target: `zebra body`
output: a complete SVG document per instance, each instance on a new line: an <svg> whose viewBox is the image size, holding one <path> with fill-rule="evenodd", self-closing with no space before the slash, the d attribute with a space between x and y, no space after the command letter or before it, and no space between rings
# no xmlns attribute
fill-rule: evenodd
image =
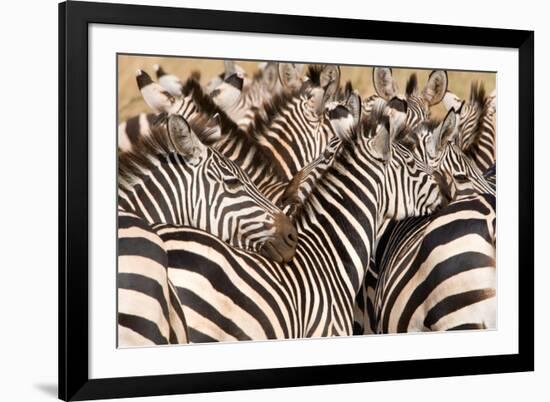
<svg viewBox="0 0 550 402"><path fill-rule="evenodd" d="M495 237L494 230L482 222L491 222L494 227L494 207L481 208L474 202L467 203L465 199L459 199L437 213L452 222L445 224L441 230L438 226L437 216L420 219L409 219L391 226L394 234L392 242L382 246L384 258L372 263L368 270L362 290L358 296L356 308L356 331L362 333L451 329L440 325L429 325L422 327L417 321L413 324L404 324L402 319L400 324L390 325L388 315L383 315L386 308L391 310L397 296L392 297L375 296L375 292L388 292L399 283L404 293L400 294L401 300L406 300L425 286L418 275L436 275L441 268L453 272L449 265L456 264L465 255L471 256L467 263L487 268L484 274L492 288L488 285L487 292L482 294L489 300L482 304L477 316L472 313L472 323L456 324L458 328L468 329L480 316L479 327L493 323L495 318L494 303L494 272ZM495 188L481 172L473 161L457 146L458 120L453 108L440 125L429 130L425 124L418 127L414 134L420 138L417 142L420 149L424 149L430 157L430 165L445 175L465 182L472 188L467 191L457 188L452 198L457 195L495 199ZM472 276L471 282L464 281L463 289L458 281L454 286L446 284L447 308L453 308L449 304L454 301L455 307L461 304L460 298L448 296L454 292L459 294L473 285L476 279L475 274L465 274L464 277ZM466 214L479 217L470 222L481 222L486 231L472 224L471 232L467 232L469 223L461 224L460 217ZM420 311L427 311L431 299L423 300L417 307ZM487 233L491 233L492 241L476 244L476 235L488 239ZM445 242L451 241L452 235L464 235L447 247ZM393 314L399 315L399 309L404 306L398 303ZM476 307L463 306L463 312L472 309L477 311ZM456 208L461 208L461 214L453 215ZM485 221L481 220L479 209L484 214ZM446 258L449 262L437 262ZM475 299L471 299L472 305L476 304ZM452 217L458 221L453 224ZM431 258L422 259L430 254ZM399 274L407 279L398 278Z"/></svg>
<svg viewBox="0 0 550 402"><path fill-rule="evenodd" d="M411 152L399 144L390 145L389 133L380 132L372 138L359 134L346 139L332 165L325 173L295 219L299 240L294 258L284 265L274 263L256 254L232 248L212 235L192 229L163 225L155 227L168 251L169 277L175 285L188 323L191 342L324 336L351 334L353 330L352 312L355 296L360 287L371 252L378 221L384 216L401 217L429 213L441 203L438 183L421 168L422 164ZM401 191L407 192L406 197L397 195Z"/></svg>
<svg viewBox="0 0 550 402"><path fill-rule="evenodd" d="M379 327L376 310L375 290L385 285L379 285L379 272L391 271L398 260L401 272L410 272L416 269L418 261L414 260L409 253L426 238L432 235L431 231L437 231L436 224L430 217L420 219L409 219L396 224L386 220L379 222L378 232L380 236L386 231L385 226L396 227L396 235L390 247L382 245L382 250L389 248L388 257L392 261L384 263L384 268L379 267L379 263L371 260L366 268L365 278L354 307L356 333L368 333L380 331L395 331L393 327ZM490 185L474 163L469 159L455 143L458 119L452 110L438 126L419 123L414 131L407 131L407 135L413 135L418 138L411 142L415 144L415 153L425 154L431 167L445 177L464 177L472 189L466 194L487 194L487 197L494 197L494 186ZM299 205L305 201L328 167L332 164L341 144L335 141L333 145L326 150L324 155L298 174L289 185L290 193L284 196L285 203ZM494 265L494 245L490 245L488 249L480 246L484 254L478 253L478 263L482 265L490 261ZM461 250L448 248L432 251L433 256L441 258L450 255L459 255ZM486 303L488 307L481 310L485 318L483 326L495 318L491 309L494 305L494 300ZM411 277L406 285L410 289L414 289L416 277ZM423 273L435 268L429 265L434 261L427 260ZM422 244L422 249L425 254L430 243L426 242ZM419 330L417 325L402 330ZM452 211L457 205L448 207L443 211ZM456 234L465 230L457 225ZM409 258L402 261L400 252ZM295 209L289 211L290 215L297 213ZM378 309L383 303L379 300ZM466 209L464 201L461 206ZM405 301L408 296L402 296ZM418 226L419 221L424 224ZM379 246L375 241L375 248Z"/></svg>
<svg viewBox="0 0 550 402"><path fill-rule="evenodd" d="M135 214L119 209L118 218L118 270L117 274L118 310L118 346L144 346L156 344L172 344L187 343L187 324L181 307L181 303L171 282L168 278L167 265L168 259L164 243L145 221Z"/></svg>
<svg viewBox="0 0 550 402"><path fill-rule="evenodd" d="M389 239L382 257L377 263L379 271L374 300L376 332L380 333L496 328L496 298L495 235L495 210L490 197L474 192L460 197L430 217L409 219L389 231Z"/></svg>

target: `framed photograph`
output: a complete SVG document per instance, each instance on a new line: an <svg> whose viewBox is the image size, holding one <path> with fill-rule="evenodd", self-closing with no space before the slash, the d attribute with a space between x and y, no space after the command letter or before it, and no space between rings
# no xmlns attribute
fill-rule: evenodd
<svg viewBox="0 0 550 402"><path fill-rule="evenodd" d="M534 370L534 198L534 32L527 31L70 1L59 5L59 248L59 399L80 400L528 371Z"/></svg>

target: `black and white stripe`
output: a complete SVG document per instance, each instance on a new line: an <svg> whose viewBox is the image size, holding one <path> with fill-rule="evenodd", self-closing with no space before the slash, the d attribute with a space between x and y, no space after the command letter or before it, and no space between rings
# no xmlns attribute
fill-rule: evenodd
<svg viewBox="0 0 550 402"><path fill-rule="evenodd" d="M141 138L140 142L134 146L133 151L119 154L119 205L126 210L135 212L149 223L167 223L196 227L208 231L235 246L259 252L278 261L285 261L293 256L296 243L295 230L286 216L260 193L244 172L235 163L224 157L217 151L203 144L182 116L174 115L167 118L166 130L154 130L151 136ZM195 129L204 129L205 125L195 124Z"/></svg>
<svg viewBox="0 0 550 402"><path fill-rule="evenodd" d="M472 322L478 322L479 329L494 322L496 315L494 308L495 282L486 282L494 279L495 231L494 186L489 183L474 163L456 144L458 120L453 109L440 125L429 128L424 123L416 131L419 148L428 148L427 154L437 154L430 161L432 167L448 177L454 178L457 199L434 216L421 219L411 219L392 224L384 237L390 237L392 241L381 241L382 245L378 244L380 257L369 268L362 290L358 296L356 308L356 329L361 333L451 329L428 318L424 321L433 325L420 325L421 312L416 314L416 320L410 321L411 304L421 311L427 311L434 298L421 297L421 302L407 300L429 291L441 299L447 297L445 306L450 309L455 308L478 312L469 316L474 321L466 323L459 322L460 313L441 322L454 322L456 327L464 329L472 327ZM453 287L452 281L443 284L433 277L441 276L440 271L459 272L463 267L466 271L469 263L484 269L478 284L490 286L486 292L478 292L471 289L476 283L476 272L462 275ZM467 306L458 294L485 296L488 301L479 309ZM440 285L445 289L436 291L434 287ZM469 299L472 305L478 302L474 299ZM485 242L476 240L477 236L483 238ZM426 287L430 284L435 284L433 289Z"/></svg>
<svg viewBox="0 0 550 402"><path fill-rule="evenodd" d="M187 320L191 342L308 337L351 334L353 328L352 311L355 297L360 287L370 257L378 223L385 216L398 218L429 213L441 204L441 197L438 183L419 160L404 145L392 144L388 133L381 125L376 136L358 133L345 137L338 153L330 167L320 179L295 218L299 239L295 257L286 264L275 264L254 253L234 249L211 234L194 229L163 225L155 226L168 251L169 277L176 287Z"/></svg>
<svg viewBox="0 0 550 402"><path fill-rule="evenodd" d="M448 110L452 108L460 112L460 133L459 144L461 148L477 165L483 173L492 166L496 161L496 94L487 95L483 84L475 82L471 84L470 98L468 103L463 101L453 93L449 92L445 95L444 103Z"/></svg>
<svg viewBox="0 0 550 402"><path fill-rule="evenodd" d="M119 209L118 218L118 256L117 289L118 295L117 304L118 310L118 346L144 346L158 344L174 344L187 343L187 324L181 307L181 303L171 282L168 278L167 265L167 256L164 243L145 221L135 214Z"/></svg>
<svg viewBox="0 0 550 402"><path fill-rule="evenodd" d="M456 200L430 217L411 219L400 223L387 232L388 239L381 258L376 263L379 273L374 299L375 329L378 333L496 328L496 316L495 217L494 198L473 191L458 196Z"/></svg>

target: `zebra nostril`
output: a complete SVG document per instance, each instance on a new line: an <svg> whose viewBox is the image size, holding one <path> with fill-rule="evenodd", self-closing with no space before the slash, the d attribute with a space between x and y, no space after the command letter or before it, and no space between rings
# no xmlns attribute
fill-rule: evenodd
<svg viewBox="0 0 550 402"><path fill-rule="evenodd" d="M287 235L286 237L287 243L288 244L292 246L295 246L297 242L297 236L296 232L292 227L288 234Z"/></svg>
<svg viewBox="0 0 550 402"><path fill-rule="evenodd" d="M290 219L284 214L280 213L276 219L276 232L280 242L276 242L283 248L288 248L288 252L293 254L296 247L298 238L296 230Z"/></svg>
<svg viewBox="0 0 550 402"><path fill-rule="evenodd" d="M294 256L296 251L298 236L295 227L287 216L282 213L276 214L275 223L275 227L276 229L274 237L265 242L261 250L262 254L276 261L285 263L291 260Z"/></svg>

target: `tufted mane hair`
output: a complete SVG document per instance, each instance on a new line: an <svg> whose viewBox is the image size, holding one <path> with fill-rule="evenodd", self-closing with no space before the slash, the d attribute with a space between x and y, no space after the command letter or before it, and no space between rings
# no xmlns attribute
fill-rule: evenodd
<svg viewBox="0 0 550 402"><path fill-rule="evenodd" d="M406 88L406 95L409 96L413 95L414 93L417 89L418 83L418 79L416 73L412 73L407 81Z"/></svg>
<svg viewBox="0 0 550 402"><path fill-rule="evenodd" d="M294 93L284 93L275 97L264 106L265 117L259 110L255 112L254 122L247 131L242 130L224 111L217 106L210 96L204 92L199 82L191 77L187 81L184 85L181 93L185 96L191 96L194 103L205 118L199 119L201 124L196 123L192 121L189 122L201 140L205 139L205 143L209 142L202 133L207 132L204 125L216 115L221 128L222 136L228 136L235 138L249 148L255 148L259 154L257 160L268 161L272 160L271 154L267 153L258 141L258 137L270 125L272 120L278 113L282 104L286 103L295 96ZM276 163L269 163L273 174L282 179L286 177Z"/></svg>

